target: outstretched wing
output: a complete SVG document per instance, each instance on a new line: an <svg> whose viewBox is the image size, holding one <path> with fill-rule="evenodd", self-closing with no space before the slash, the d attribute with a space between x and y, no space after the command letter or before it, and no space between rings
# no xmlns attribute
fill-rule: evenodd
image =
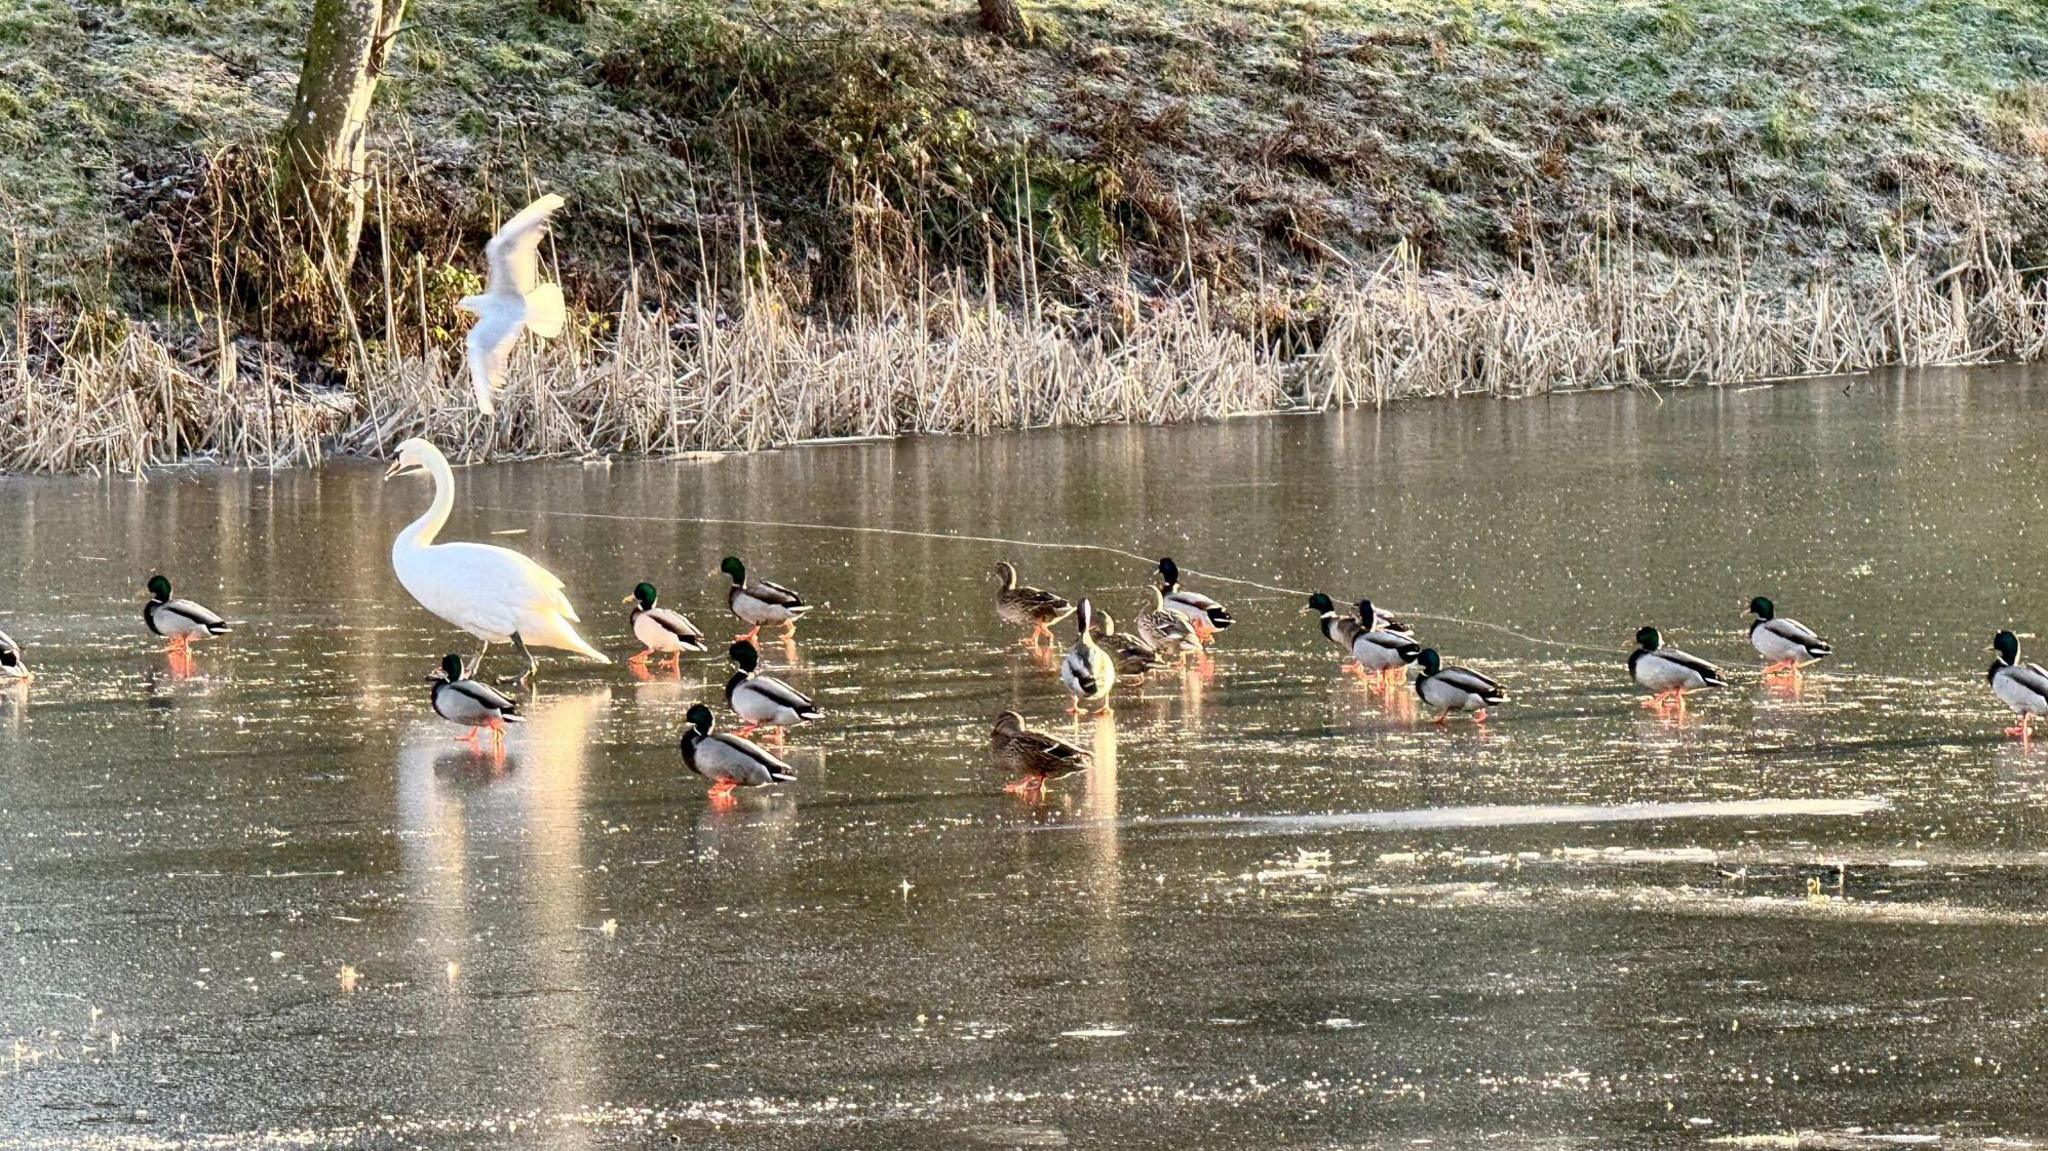
<svg viewBox="0 0 2048 1151"><path fill-rule="evenodd" d="M539 267L538 249L551 214L565 203L557 194L548 194L539 198L504 224L485 247L489 271L488 294L523 298L537 287Z"/></svg>
<svg viewBox="0 0 2048 1151"><path fill-rule="evenodd" d="M503 378L510 354L522 330L521 309L516 305L486 296L482 305L478 320L470 329L467 340L471 378L480 411L488 415L494 411L493 391Z"/></svg>

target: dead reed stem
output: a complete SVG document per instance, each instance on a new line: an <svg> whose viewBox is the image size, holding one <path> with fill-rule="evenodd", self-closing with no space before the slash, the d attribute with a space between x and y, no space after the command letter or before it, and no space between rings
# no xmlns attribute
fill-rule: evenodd
<svg viewBox="0 0 2048 1151"><path fill-rule="evenodd" d="M1895 259L1874 287L1819 279L1798 291L1759 291L1736 274L1697 268L1648 283L1624 257L1567 281L1544 266L1489 282L1424 272L1403 252L1336 293L1318 348L1289 360L1226 325L1207 290L1162 297L1130 293L1075 321L1048 307L1007 308L951 279L907 298L879 299L858 322L830 323L803 317L768 289L749 285L731 316L701 301L675 308L626 289L604 340L575 335L517 355L494 424L475 413L458 350L369 356L358 342L349 392L313 392L266 364L236 366L242 350L221 330L199 354L177 354L150 326L127 320L85 335L21 311L0 330L0 418L15 433L0 442L0 467L16 472L131 471L194 456L251 467L312 464L330 452L382 453L403 437L424 434L473 458L754 450L820 437L986 432L1035 426L1206 420L1300 404L1327 407L1466 393L1516 397L1563 389L1656 382L1728 382L1904 365L2040 358L2048 348L2048 297L1984 243L1970 263L1937 271L1912 258Z"/></svg>

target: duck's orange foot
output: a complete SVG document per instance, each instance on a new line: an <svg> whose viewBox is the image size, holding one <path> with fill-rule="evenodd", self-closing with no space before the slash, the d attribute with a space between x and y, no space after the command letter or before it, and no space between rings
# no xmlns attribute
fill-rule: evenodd
<svg viewBox="0 0 2048 1151"><path fill-rule="evenodd" d="M713 800L730 798L738 786L737 781L725 780L717 783L710 790L709 795Z"/></svg>

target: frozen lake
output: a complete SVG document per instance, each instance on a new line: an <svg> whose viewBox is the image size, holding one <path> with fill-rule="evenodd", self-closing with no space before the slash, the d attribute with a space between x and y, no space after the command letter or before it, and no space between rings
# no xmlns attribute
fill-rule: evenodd
<svg viewBox="0 0 2048 1151"><path fill-rule="evenodd" d="M429 493L368 463L290 475L171 472L147 482L0 482L13 531L0 574L0 625L28 647L35 683L0 696L0 1147L999 1147L1664 1146L1803 1133L1823 1147L2027 1137L2048 1128L2038 1070L2048 1027L2048 743L2023 751L1983 681L1993 631L2048 624L2040 378L1998 369L1740 389L1421 404L1388 412L825 447L705 462L464 468L448 537L516 546L563 575L592 640L621 660L633 650L619 598L644 579L717 638L735 630L710 571L727 552L825 605L764 659L829 712L786 743L801 780L713 807L675 751L688 703L722 704L722 657L651 678L552 658L502 758L472 752L427 707L424 677L442 653L475 647L413 604L390 574L388 544ZM1059 682L994 620L987 569L1006 557L1031 581L1131 617L1155 556L1171 554L1238 615L1211 662L1119 695L1113 719L1070 722ZM1357 684L1300 609L1309 589L1398 608L1448 657L1504 680L1513 698L1484 729L1418 723L1411 693ZM1098 766L1028 803L986 762L987 723L1006 707L1094 749ZM1623 664L1640 624L1729 669L1735 687L1695 699L1685 723L1644 710ZM131 597L157 569L238 625L176 676ZM1795 685L1761 680L1740 608L1759 593L1830 637L1840 653Z"/></svg>

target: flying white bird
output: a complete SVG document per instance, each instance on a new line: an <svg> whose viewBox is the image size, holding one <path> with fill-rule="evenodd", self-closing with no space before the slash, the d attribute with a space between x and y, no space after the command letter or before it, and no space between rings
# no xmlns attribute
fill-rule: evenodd
<svg viewBox="0 0 2048 1151"><path fill-rule="evenodd" d="M469 369L480 411L487 415L494 413L493 392L504 373L510 353L523 330L531 330L536 337L550 339L559 335L565 326L565 302L559 285L539 283L539 246L552 213L565 204L561 195L545 194L504 224L487 244L488 282L485 293L462 298L456 306L479 317L467 335Z"/></svg>
<svg viewBox="0 0 2048 1151"><path fill-rule="evenodd" d="M579 617L563 593L561 580L526 556L502 547L467 542L435 543L453 508L453 476L444 455L428 441L415 437L400 444L385 479L424 471L434 479L434 498L427 512L400 532L392 547L392 564L400 583L428 611L485 642L469 672L472 677L491 643L511 643L528 662L522 681L538 667L528 645L568 650L601 664L610 660L583 640L573 627Z"/></svg>

